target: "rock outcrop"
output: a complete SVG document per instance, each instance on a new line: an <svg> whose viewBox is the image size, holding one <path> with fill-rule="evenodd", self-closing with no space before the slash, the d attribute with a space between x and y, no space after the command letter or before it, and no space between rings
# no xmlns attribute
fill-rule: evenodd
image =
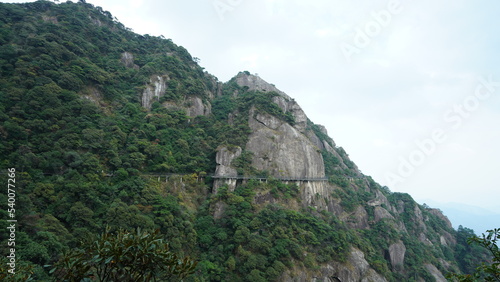
<svg viewBox="0 0 500 282"><path fill-rule="evenodd" d="M393 268L393 269L398 271L402 269L404 262L405 255L406 251L406 248L402 241L400 241L396 243L389 246L389 251L388 249L391 264Z"/></svg>
<svg viewBox="0 0 500 282"><path fill-rule="evenodd" d="M368 218L368 214L365 209L361 206L358 206L353 214L347 215L342 219L352 228L361 229L365 229L369 228Z"/></svg>
<svg viewBox="0 0 500 282"><path fill-rule="evenodd" d="M143 91L141 100L143 108L151 109L151 105L152 105L154 101L158 101L160 97L164 95L167 88L167 82L169 79L167 75L163 76L157 75L150 78L150 82L146 86L145 90Z"/></svg>
<svg viewBox="0 0 500 282"><path fill-rule="evenodd" d="M211 112L211 107L210 103L204 104L201 98L194 96L196 97L191 97L187 98L186 105L189 105L186 109L186 115L190 117L203 116L208 116Z"/></svg>
<svg viewBox="0 0 500 282"><path fill-rule="evenodd" d="M223 176L226 177L237 176L238 174L236 169L232 165L233 160L240 156L243 150L239 147L235 147L229 148L225 146L218 148L216 156L216 164L217 162L216 170L214 176L217 177ZM215 195L222 184L228 184L229 190L234 191L236 184L236 179L217 179L214 181L213 192Z"/></svg>
<svg viewBox="0 0 500 282"><path fill-rule="evenodd" d="M383 219L394 219L392 220L396 219L385 209L383 207L377 206L374 210L375 222L378 222Z"/></svg>
<svg viewBox="0 0 500 282"><path fill-rule="evenodd" d="M279 177L285 176L295 178L324 178L325 174L323 158L317 147L313 145L309 139L288 123L266 113L260 113L253 107L250 111L249 124L252 131L245 149L254 153L253 157L252 164L256 169L269 171L272 176Z"/></svg>
<svg viewBox="0 0 500 282"><path fill-rule="evenodd" d="M439 218L445 223L447 227L452 228L452 224L448 217L443 214L441 210L437 209L428 209L428 210L431 214L435 215Z"/></svg>
<svg viewBox="0 0 500 282"><path fill-rule="evenodd" d="M268 83L258 76L256 75L251 75L250 73L244 72L240 72L235 78L238 85L245 87L245 86L249 88L250 91L254 90L266 92L270 92L272 91L276 92L284 97L288 99L292 99L289 96L282 91L278 89L273 85Z"/></svg>
<svg viewBox="0 0 500 282"><path fill-rule="evenodd" d="M128 68L139 69L139 66L134 63L134 57L132 53L128 52L125 52L121 54L121 62L124 66Z"/></svg>
<svg viewBox="0 0 500 282"><path fill-rule="evenodd" d="M432 264L425 264L424 266L427 271L434 277L436 282L446 282L447 280L441 272Z"/></svg>
<svg viewBox="0 0 500 282"><path fill-rule="evenodd" d="M316 272L309 272L298 269L294 269L293 273L289 271L285 272L278 280L284 282L305 282L314 281L318 282L323 281L334 282L338 281L347 282L386 282L387 280L373 269L366 260L363 252L355 248L352 248L349 254L346 262L342 263L334 262L324 265Z"/></svg>

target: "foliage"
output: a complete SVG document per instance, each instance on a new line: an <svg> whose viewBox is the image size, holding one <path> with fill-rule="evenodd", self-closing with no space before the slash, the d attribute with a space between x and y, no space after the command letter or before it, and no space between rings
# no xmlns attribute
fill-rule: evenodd
<svg viewBox="0 0 500 282"><path fill-rule="evenodd" d="M299 261L313 265L333 260L342 261L346 259L348 248L347 239L350 235L346 228L332 216L328 220L316 218L307 212L299 212L288 209L280 205L267 205L258 211L258 206L254 202L255 193L270 190L275 190L272 194L276 196L283 194L290 198L295 197L298 192L297 187L286 185L278 181L271 180L267 183L261 183L254 181L238 186L233 193L221 188L218 198L225 203L225 211L223 217L219 219L215 219L208 214L199 218L196 225L199 236L199 241L202 246L202 255L197 275L213 280L244 280L252 281L257 277L261 277L267 281L276 279L282 271L294 261Z"/></svg>
<svg viewBox="0 0 500 282"><path fill-rule="evenodd" d="M484 262L473 271L472 274L460 274L452 273L447 276L448 279L454 281L467 281L465 282L474 281L500 281L500 251L497 243L500 238L500 228L490 230L486 230L487 234L482 234L482 238L474 235L468 238L467 241L470 244L474 244L482 247L488 250L491 257L491 261L487 263Z"/></svg>
<svg viewBox="0 0 500 282"><path fill-rule="evenodd" d="M197 263L188 257L182 259L169 250L169 244L164 242L159 231L149 232L138 229L134 232L128 232L120 229L115 235L108 229L97 238L90 239L78 248L64 254L51 271L57 279L73 281L80 281L87 278L92 280L101 281L167 281L181 280L192 273Z"/></svg>
<svg viewBox="0 0 500 282"><path fill-rule="evenodd" d="M42 265L59 263L56 273L63 276L70 268L66 263L82 263L86 260L89 272L74 272L83 277L106 266L114 266L103 247L97 258L84 254L86 248L95 248L100 239L121 244L135 242L144 248L136 233L126 233L123 229L158 230L169 243L167 251L178 256L196 257L200 261L190 279L240 281L276 280L286 270L296 266L317 270L323 263L345 260L351 245L362 249L370 265L389 279L403 280L411 276L427 277L421 264L429 261L440 267L438 257L456 263L462 272L470 273L485 253L466 243L467 230L459 228L458 232L444 228L436 217L422 209L425 228L416 222L417 205L408 194L392 193L369 178L352 181L346 180L359 174L346 152L335 144L319 127L308 120L307 129L334 148L336 154L322 150L326 175L337 188L334 197L340 199L341 211L325 197L330 212L303 205L299 186L269 178L267 182L250 181L242 185L239 181L235 192L222 187L217 195L210 195L212 182L207 174L216 170L215 152L219 145L245 147L251 132L248 121L252 109L258 114L268 114L292 125L296 122L290 111L285 112L273 102L278 93L255 91L237 85L235 78L223 84L203 70L185 49L162 37L135 34L120 23L108 12L83 1L56 4L48 1L21 4L0 3L0 168L15 167L18 192L16 199L16 217L21 223L17 232L19 277L41 281L52 279ZM385 253L388 245L402 239L406 246L405 273L391 273ZM154 76L168 77L165 96L154 101L150 109L141 106L141 95ZM374 222L374 208L367 204L379 189L389 200L398 223L389 220ZM269 176L252 167L252 154L245 150L234 162L239 174ZM200 98L205 105L212 104L212 114L188 118L185 108L191 97ZM350 216L362 205L368 213L369 229L357 230L348 227ZM458 238L457 246L441 246L438 238L444 231ZM102 232L104 225L111 230L82 247L79 242ZM111 272L109 276L136 275L132 267L125 272ZM418 240L422 233L434 244L429 247ZM134 254L124 252L123 263L131 263ZM144 276L168 270L148 268ZM131 62L123 63L123 56L127 53L133 57ZM0 202L7 203L6 195L0 193ZM111 232L122 234L119 241Z"/></svg>
<svg viewBox="0 0 500 282"><path fill-rule="evenodd" d="M1 263L0 268L0 281L34 281L33 277L35 265L24 262L16 264L15 270L14 274L8 272L10 268L8 259L4 255L0 260Z"/></svg>

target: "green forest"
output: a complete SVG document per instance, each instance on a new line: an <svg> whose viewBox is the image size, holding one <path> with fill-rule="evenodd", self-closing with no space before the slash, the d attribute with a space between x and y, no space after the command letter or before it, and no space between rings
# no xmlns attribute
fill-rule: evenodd
<svg viewBox="0 0 500 282"><path fill-rule="evenodd" d="M370 267L388 281L435 281L424 265L433 265L443 273L472 273L479 264L492 260L486 249L466 242L475 232L465 227L451 228L431 208L418 205L408 194L393 193L367 176L352 181L346 180L357 175L355 166L343 149L338 146L310 120L306 126L320 141L330 144L338 154L321 149L329 185L333 188L330 197L338 202L344 217L327 210L304 205L299 185L281 181L252 166L252 153L244 148L252 133L247 119L252 111L269 114L293 126L296 121L292 113L284 111L272 101L279 93L254 90L238 85L235 79L223 83L200 67L186 49L163 37L136 34L116 20L111 13L82 1L56 4L48 1L19 4L0 4L0 165L2 182L8 184L9 168L15 168L15 205L8 206L8 193L0 193L0 220L3 226L9 226L9 208L15 208L16 230L16 275L8 275L9 234L1 231L2 264L0 278L18 281L285 281L285 274L292 278L302 272L313 274L329 263L347 263L353 248L361 250ZM240 175L269 177L267 182L254 180L238 183L234 190L225 185L213 194L213 174L217 167L216 154L221 147L244 149L233 164ZM141 94L149 87L154 76L166 77L168 86L164 94L146 107L141 103ZM403 265L392 266L388 251L397 242L403 242L406 250ZM193 97L199 100L211 110L206 115L189 116L186 109L192 106ZM369 204L380 197L388 200L380 206L390 211L391 216L380 220L377 214L379 207ZM360 208L366 211L367 226L358 229L353 223ZM257 201L257 197L264 194L271 195L272 201ZM133 61L127 60L125 54L133 54ZM421 233L431 243L418 239ZM391 211L388 205L398 208L399 212ZM224 210L216 216L218 206Z"/></svg>

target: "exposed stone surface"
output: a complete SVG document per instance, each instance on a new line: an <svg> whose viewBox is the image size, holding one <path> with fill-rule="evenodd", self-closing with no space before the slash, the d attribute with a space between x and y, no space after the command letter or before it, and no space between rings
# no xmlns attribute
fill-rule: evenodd
<svg viewBox="0 0 500 282"><path fill-rule="evenodd" d="M234 147L230 149L227 147L221 147L217 149L216 158L216 162L217 166L216 167L215 176L237 176L237 170L230 166L233 160L241 155L242 151L241 147ZM214 181L213 189L213 193L216 194L219 188L224 184L228 184L229 190L234 191L236 184L236 179L230 180L221 179Z"/></svg>
<svg viewBox="0 0 500 282"><path fill-rule="evenodd" d="M420 233L418 238L420 242L424 243L424 244L429 246L434 244L428 239L424 233Z"/></svg>
<svg viewBox="0 0 500 282"><path fill-rule="evenodd" d="M132 53L128 52L125 52L121 54L121 62L126 66L124 67L130 68L139 69L139 65L138 67L135 63L134 65L134 57Z"/></svg>
<svg viewBox="0 0 500 282"><path fill-rule="evenodd" d="M443 237L445 236L440 236L440 243L445 246L447 246L447 243L445 238Z"/></svg>
<svg viewBox="0 0 500 282"><path fill-rule="evenodd" d="M368 205L373 206L379 206L383 204L387 207L389 207L391 206L388 200L383 193L379 190L375 190L375 198L369 201L368 204Z"/></svg>
<svg viewBox="0 0 500 282"><path fill-rule="evenodd" d="M150 81L143 92L141 101L144 108L151 109L151 106L155 100L157 101L158 99L164 95L167 88L167 86L168 76L161 76L157 75L150 78Z"/></svg>
<svg viewBox="0 0 500 282"><path fill-rule="evenodd" d="M319 125L317 125L320 130L323 134L328 135L328 134L327 130L325 126L321 125L317 124Z"/></svg>
<svg viewBox="0 0 500 282"><path fill-rule="evenodd" d="M237 176L237 172L235 168L231 167L231 164L233 160L241 155L242 151L241 147L235 147L231 149L227 147L220 147L217 151L216 157L216 161L217 167L216 166L215 176Z"/></svg>
<svg viewBox="0 0 500 282"><path fill-rule="evenodd" d="M301 132L305 133L307 126L307 117L305 113L295 100L291 99L287 94L277 88L273 85L268 83L259 77L255 75L249 74L242 72L236 76L236 83L241 86L245 86L249 88L249 90L256 90L260 91L269 92L273 91L280 95L273 97L272 101L278 105L285 113L290 112L294 116L295 122L294 127ZM322 128L326 131L324 127Z"/></svg>
<svg viewBox="0 0 500 282"><path fill-rule="evenodd" d="M378 222L383 219L393 219L394 221L394 218L386 209L379 206L376 206L374 210L375 222Z"/></svg>
<svg viewBox="0 0 500 282"><path fill-rule="evenodd" d="M305 133L305 134L309 139L317 148L321 150L325 149L325 148L322 141L316 136L312 130L307 130Z"/></svg>
<svg viewBox="0 0 500 282"><path fill-rule="evenodd" d="M89 15L89 19L90 19L92 23L100 27L102 27L104 24L98 19L94 18Z"/></svg>
<svg viewBox="0 0 500 282"><path fill-rule="evenodd" d="M307 121L308 119L305 113L295 100L291 99L287 96L277 96L273 97L272 101L278 105L285 113L290 112L294 117L295 122L294 127L302 133L306 133L307 125Z"/></svg>
<svg viewBox="0 0 500 282"><path fill-rule="evenodd" d="M405 208L405 203L401 200L400 199L397 203L396 209L399 214L400 212L400 214L404 212Z"/></svg>
<svg viewBox="0 0 500 282"><path fill-rule="evenodd" d="M205 105L200 97L189 97L186 104L190 106L186 109L186 115L191 117L202 116L206 116L210 114L211 112L211 106L209 103Z"/></svg>
<svg viewBox="0 0 500 282"><path fill-rule="evenodd" d="M279 106L281 110L286 113L287 112L290 110L290 106L288 102L285 97L281 96L276 96L272 98L272 101Z"/></svg>
<svg viewBox="0 0 500 282"><path fill-rule="evenodd" d="M53 16L43 15L42 18L43 21L52 23L53 24L57 24L59 23L57 17Z"/></svg>
<svg viewBox="0 0 500 282"><path fill-rule="evenodd" d="M387 281L384 277L372 269L364 257L364 253L357 249L352 248L350 253L346 262L343 263L333 262L321 266L320 270L316 272L308 272L298 269L294 269L294 271L287 271L277 280L280 281L287 282L291 281L296 282L307 282L314 281L318 282L323 281L334 282L338 281L347 282L383 282Z"/></svg>
<svg viewBox="0 0 500 282"><path fill-rule="evenodd" d="M432 264L425 264L424 266L429 273L435 278L436 282L445 282L447 281L443 274Z"/></svg>
<svg viewBox="0 0 500 282"><path fill-rule="evenodd" d="M324 165L322 155L309 139L288 123L266 113L257 113L253 107L250 111L249 124L252 131L245 149L254 153L253 157L252 164L256 169L269 171L271 175L277 177L284 176L298 178L321 178L325 177Z"/></svg>
<svg viewBox="0 0 500 282"><path fill-rule="evenodd" d="M393 269L398 270L402 268L404 263L406 248L402 241L398 241L400 242L393 244L389 246L389 255L391 264L393 268Z"/></svg>
<svg viewBox="0 0 500 282"><path fill-rule="evenodd" d="M423 214L418 205L415 205L414 210L414 214L416 218L416 221L419 227L420 228L425 232L427 231L427 227L424 222Z"/></svg>
<svg viewBox="0 0 500 282"><path fill-rule="evenodd" d="M397 226L396 226L398 230L402 233L406 233L407 234L408 232L405 225L403 221L399 221L398 223L397 221Z"/></svg>
<svg viewBox="0 0 500 282"><path fill-rule="evenodd" d="M301 193L301 199L304 204L304 207L310 206L314 207L319 210L328 210L327 202L330 197L330 187L328 187L327 183L323 182L302 182L299 186ZM327 199L327 201L324 200Z"/></svg>
<svg viewBox="0 0 500 282"><path fill-rule="evenodd" d="M307 119L308 119L305 113L298 104L294 100L290 100L292 101L289 101L289 110L292 114L294 117L295 123L294 127L298 130L302 132L306 131L307 123Z"/></svg>
<svg viewBox="0 0 500 282"><path fill-rule="evenodd" d="M448 217L443 214L441 210L437 209L428 209L428 210L431 214L435 215L439 218L445 223L447 227L452 228L452 224Z"/></svg>
<svg viewBox="0 0 500 282"><path fill-rule="evenodd" d="M368 219L368 214L364 208L365 207L359 206L358 206L355 211L355 212L350 215L346 218L340 218L342 219L352 228L361 229L365 229L369 228Z"/></svg>
<svg viewBox="0 0 500 282"><path fill-rule="evenodd" d="M452 265L450 264L451 263L441 258L438 259L441 265L447 269L445 270L449 270L450 269Z"/></svg>
<svg viewBox="0 0 500 282"><path fill-rule="evenodd" d="M221 218L225 211L225 207L226 207L225 203L221 201L215 203L214 208L213 215L215 219L219 219Z"/></svg>
<svg viewBox="0 0 500 282"><path fill-rule="evenodd" d="M442 233L440 239L441 244L451 246L456 245L457 242L455 237L449 233L445 231L442 231Z"/></svg>
<svg viewBox="0 0 500 282"><path fill-rule="evenodd" d="M102 95L97 89L93 87L88 87L84 92L84 93L83 97L93 102L94 104L99 105L102 103Z"/></svg>
<svg viewBox="0 0 500 282"><path fill-rule="evenodd" d="M321 277L316 278L323 279L327 278L332 279L328 281L336 281L335 278L343 282L371 281L375 282L382 281L387 281L385 278L372 269L364 257L364 253L357 249L353 248L348 258L346 263L333 263L329 264L321 269ZM324 280L315 280L318 281L326 281Z"/></svg>
<svg viewBox="0 0 500 282"><path fill-rule="evenodd" d="M248 74L244 72L240 72L236 77L236 83L240 86L245 86L249 88L249 90L256 90L260 91L269 92L273 91L276 92L289 100L291 99L288 95L283 92L275 87L275 86L265 81L261 78L259 76L255 75Z"/></svg>
<svg viewBox="0 0 500 282"><path fill-rule="evenodd" d="M342 157L328 142L324 141L323 140L323 145L326 150L331 153L339 160L340 166L343 169L348 169L347 165L345 165L345 164Z"/></svg>

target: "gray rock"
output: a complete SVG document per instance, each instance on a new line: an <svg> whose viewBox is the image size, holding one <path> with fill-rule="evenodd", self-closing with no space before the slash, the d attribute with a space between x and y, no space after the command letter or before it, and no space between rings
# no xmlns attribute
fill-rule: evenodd
<svg viewBox="0 0 500 282"><path fill-rule="evenodd" d="M150 78L150 83L147 84L145 89L142 94L142 98L141 100L143 108L151 109L151 106L156 99L156 101L165 94L167 87L168 76L161 76L157 75Z"/></svg>
<svg viewBox="0 0 500 282"><path fill-rule="evenodd" d="M270 92L272 91L276 92L287 99L288 100L292 99L286 94L282 91L278 89L273 85L265 81L258 76L257 75L247 74L243 72L240 72L236 77L236 83L240 86L245 86L249 88L249 90L254 90L266 92Z"/></svg>
<svg viewBox="0 0 500 282"><path fill-rule="evenodd" d="M418 238L420 242L424 243L425 245L429 246L433 245L431 241L428 239L424 233L420 233Z"/></svg>
<svg viewBox="0 0 500 282"><path fill-rule="evenodd" d="M419 227L423 232L427 232L427 227L425 223L424 224L424 220L422 212L418 205L416 204L414 208L414 214L416 218L416 221Z"/></svg>
<svg viewBox="0 0 500 282"><path fill-rule="evenodd" d="M358 206L354 213L350 215L349 215L347 224L353 228L360 229L368 229L369 227L368 218L368 214L364 208L365 207L359 206Z"/></svg>
<svg viewBox="0 0 500 282"><path fill-rule="evenodd" d="M375 222L378 222L383 219L395 219L390 213L390 212L386 210L386 209L379 206L376 206L374 210Z"/></svg>
<svg viewBox="0 0 500 282"><path fill-rule="evenodd" d="M128 52L125 52L121 54L121 63L126 67L128 68L139 69L139 66L135 64L134 63L134 57L132 53Z"/></svg>
<svg viewBox="0 0 500 282"><path fill-rule="evenodd" d="M451 246L456 245L457 242L455 237L449 233L445 231L442 231L442 233L440 237L441 244Z"/></svg>
<svg viewBox="0 0 500 282"><path fill-rule="evenodd" d="M393 244L389 246L389 255L391 264L393 268L393 269L398 270L402 269L404 262L406 248L402 241L398 241L400 242Z"/></svg>
<svg viewBox="0 0 500 282"><path fill-rule="evenodd" d="M296 129L289 124L277 118L266 113L257 113L254 107L250 111L249 123L252 133L246 146L246 150L253 152L252 164L256 169L269 171L272 176L279 177L284 176L298 178L321 178L325 177L324 165L322 155L310 140Z"/></svg>
<svg viewBox="0 0 500 282"><path fill-rule="evenodd" d="M379 206L383 204L387 207L391 207L391 206L388 200L383 193L379 190L375 190L375 198L369 201L368 204L368 205L373 206Z"/></svg>
<svg viewBox="0 0 500 282"><path fill-rule="evenodd" d="M241 155L242 151L241 147L235 147L230 149L224 146L225 147L219 147L216 154L216 170L214 176L237 176L238 174L236 169L231 166L233 160ZM222 185L227 184L230 191L234 191L236 184L236 179L218 179L214 182L213 189L213 193L216 194Z"/></svg>
<svg viewBox="0 0 500 282"><path fill-rule="evenodd" d="M346 282L386 282L387 280L381 275L371 268L369 264L364 257L364 253L358 249L352 248L345 263L336 262L332 262L322 265L318 272L307 272L295 267L292 274L290 270L285 272L278 280L284 282L294 281L295 282L307 282L311 281L320 282L318 281L333 282L339 281Z"/></svg>
<svg viewBox="0 0 500 282"><path fill-rule="evenodd" d="M193 96L195 97L189 97L186 102L187 105L189 105L186 110L186 115L190 117L202 116L206 116L210 114L211 112L211 107L210 103L204 104L201 98L199 97Z"/></svg>
<svg viewBox="0 0 500 282"><path fill-rule="evenodd" d="M445 224L448 228L452 228L452 224L448 217L443 214L441 210L437 209L428 209L429 212L434 215L441 219Z"/></svg>
<svg viewBox="0 0 500 282"><path fill-rule="evenodd" d="M323 277L338 277L336 278L343 282L348 282L369 281L378 282L387 281L385 278L372 269L364 257L364 253L357 249L353 248L349 255L346 263L335 263L329 264L330 267L323 268L322 271Z"/></svg>
<svg viewBox="0 0 500 282"><path fill-rule="evenodd" d="M447 281L443 274L432 264L425 264L424 266L429 273L435 278L436 282L445 282Z"/></svg>

